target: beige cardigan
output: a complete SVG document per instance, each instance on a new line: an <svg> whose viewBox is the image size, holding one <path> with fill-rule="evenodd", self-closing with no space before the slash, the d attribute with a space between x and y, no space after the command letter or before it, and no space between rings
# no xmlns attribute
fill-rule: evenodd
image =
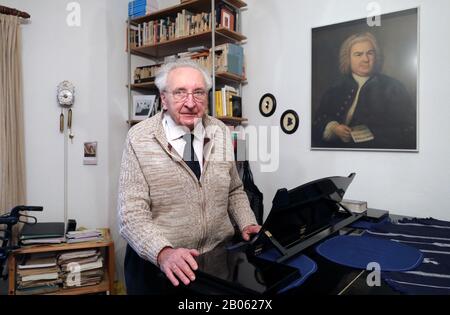
<svg viewBox="0 0 450 315"><path fill-rule="evenodd" d="M237 172L233 156L233 151L229 129L220 121L205 114L203 121L206 133L205 138L203 172L199 180L167 141L162 123L162 114L160 113L132 127L128 133L122 159L119 185L118 214L120 233L135 251L142 257L157 265L157 255L166 246L190 248L197 249L201 253L211 250L219 244L230 239L235 233L230 217L235 221L241 231L247 225L257 223Z"/></svg>

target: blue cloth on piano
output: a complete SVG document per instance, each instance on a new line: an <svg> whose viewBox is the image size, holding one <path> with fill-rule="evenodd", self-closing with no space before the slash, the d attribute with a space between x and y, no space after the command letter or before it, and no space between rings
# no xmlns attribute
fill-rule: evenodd
<svg viewBox="0 0 450 315"><path fill-rule="evenodd" d="M403 219L396 223L387 222L373 227L369 230L365 232L364 236L374 237L391 240L403 244L415 247L423 253L424 257L423 262L415 270L404 272L381 272L382 279L394 289L400 292L408 294L450 294L450 222L442 221L430 218Z"/></svg>
<svg viewBox="0 0 450 315"><path fill-rule="evenodd" d="M383 219L379 222L373 222L364 220L364 217L361 218L361 219L354 222L349 226L353 228L364 229L368 229L372 228L372 227L382 223L387 222L389 221L389 217L387 217Z"/></svg>
<svg viewBox="0 0 450 315"><path fill-rule="evenodd" d="M293 267L298 268L301 274L301 277L295 280L287 286L279 291L278 293L282 293L286 292L291 289L299 286L305 282L309 277L311 275L317 270L317 265L315 262L305 255L300 255L287 260L288 261L282 262L285 264ZM281 256L275 249L270 249L257 256L270 261L274 261Z"/></svg>
<svg viewBox="0 0 450 315"><path fill-rule="evenodd" d="M375 262L379 264L382 271L402 271L414 269L422 262L423 256L421 252L413 247L387 240L371 237L365 237L345 235L341 235L332 238L320 244L316 247L316 251L325 258L336 263L347 266L360 269L366 269L369 263Z"/></svg>

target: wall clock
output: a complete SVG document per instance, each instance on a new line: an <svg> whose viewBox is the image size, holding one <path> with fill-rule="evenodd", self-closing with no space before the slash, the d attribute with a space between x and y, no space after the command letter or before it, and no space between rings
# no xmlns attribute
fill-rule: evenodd
<svg viewBox="0 0 450 315"><path fill-rule="evenodd" d="M280 121L280 125L283 131L287 134L293 134L297 129L299 125L299 118L296 112L292 110L286 110L282 115Z"/></svg>
<svg viewBox="0 0 450 315"><path fill-rule="evenodd" d="M75 90L74 86L71 82L67 81L63 81L57 85L57 101L61 107L60 122L60 132L63 133L64 131L64 117L63 108L68 108L67 114L68 118L67 125L69 133L69 139L73 139L74 136L71 130L72 126L72 111L71 107L74 103L75 97Z"/></svg>
<svg viewBox="0 0 450 315"><path fill-rule="evenodd" d="M260 112L264 117L268 117L272 115L275 112L276 108L276 101L275 96L269 93L265 93L261 98L259 104L259 108Z"/></svg>

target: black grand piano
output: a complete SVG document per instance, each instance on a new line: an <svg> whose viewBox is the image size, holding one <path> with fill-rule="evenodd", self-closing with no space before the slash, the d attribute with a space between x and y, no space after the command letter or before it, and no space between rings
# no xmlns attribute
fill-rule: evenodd
<svg viewBox="0 0 450 315"><path fill-rule="evenodd" d="M337 176L324 178L307 183L290 190L284 188L278 190L273 200L272 208L260 231L251 241L219 247L198 257L199 270L197 272L197 280L190 284L188 288L195 292L206 294L273 294L302 276L300 270L284 263L306 251L313 245L337 233L365 215L360 213L353 213L340 203L348 187L355 177L355 172L346 177ZM267 251L276 251L277 255L271 260L262 258Z"/></svg>

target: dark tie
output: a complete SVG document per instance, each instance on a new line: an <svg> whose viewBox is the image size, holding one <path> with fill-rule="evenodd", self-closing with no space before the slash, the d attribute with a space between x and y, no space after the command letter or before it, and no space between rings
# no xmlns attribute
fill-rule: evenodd
<svg viewBox="0 0 450 315"><path fill-rule="evenodd" d="M183 155L183 159L185 162L191 169L198 179L200 178L201 171L199 162L194 150L193 144L194 136L193 134L185 134L183 137L186 142Z"/></svg>

